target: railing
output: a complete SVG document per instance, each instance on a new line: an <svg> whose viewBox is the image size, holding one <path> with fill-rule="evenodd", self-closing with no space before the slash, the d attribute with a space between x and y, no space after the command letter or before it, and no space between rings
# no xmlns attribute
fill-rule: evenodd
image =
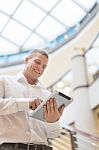
<svg viewBox="0 0 99 150"><path fill-rule="evenodd" d="M73 150L73 146L72 148L73 144L73 142L71 145L71 138L73 137L71 133L72 132L70 132L66 129L63 128L61 133L55 140L51 140L50 138L49 142L49 146L50 144L53 148L53 150ZM74 139L73 140L74 142Z"/></svg>
<svg viewBox="0 0 99 150"><path fill-rule="evenodd" d="M50 140L50 145L52 145L53 149L56 150L99 150L99 137L96 136L85 132L77 129L74 129L68 126L67 126L63 127L63 128L62 132L58 138L53 141L54 140Z"/></svg>
<svg viewBox="0 0 99 150"><path fill-rule="evenodd" d="M76 135L77 136L73 135L75 138L76 136L76 140L78 140L73 142L77 144L77 148L74 149L77 150L99 150L99 137L98 137L94 135L92 135L83 131L75 129Z"/></svg>

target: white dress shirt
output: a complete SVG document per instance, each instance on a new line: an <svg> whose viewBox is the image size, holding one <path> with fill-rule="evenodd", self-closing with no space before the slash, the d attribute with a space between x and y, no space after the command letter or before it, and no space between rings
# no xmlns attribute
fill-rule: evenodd
<svg viewBox="0 0 99 150"><path fill-rule="evenodd" d="M41 86L41 85L38 81L37 85L32 85L28 84L23 74L21 73L20 73L16 76L7 76L9 75L0 76L0 144L5 143L9 143L7 142L14 143L26 143L43 144L47 144L47 139L50 138L54 138L58 136L60 132L61 128L58 121L54 123L49 123L40 121L35 119L30 115L31 113L29 107L29 100L32 100L37 97L43 100L49 96L50 92Z"/></svg>

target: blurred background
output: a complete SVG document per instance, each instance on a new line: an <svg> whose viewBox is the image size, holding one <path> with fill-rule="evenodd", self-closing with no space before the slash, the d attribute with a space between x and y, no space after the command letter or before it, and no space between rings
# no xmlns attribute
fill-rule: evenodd
<svg viewBox="0 0 99 150"><path fill-rule="evenodd" d="M74 101L67 107L66 107L63 115L60 121L63 128L65 128L64 134L67 134L67 132L72 133L70 129L74 129L78 136L78 129L85 133L83 138L86 139L86 133L90 134L88 137L89 141L93 139L89 138L94 136L91 135L99 136L99 1L97 0L6 0L0 0L0 74L5 74L14 75L18 73L22 69L25 58L31 50L36 49L42 49L46 50L49 54L50 60L47 68L44 74L39 80L51 91L58 90L72 97ZM99 150L99 147L92 148L93 145L97 145L98 137L94 137L97 141L91 141L89 146L87 142L87 149L95 149ZM66 144L64 147L55 145L54 141L50 141L55 149L56 150L66 150ZM83 147L80 140L80 149L85 150L85 148ZM70 146L74 150L75 150L75 143L74 146Z"/></svg>

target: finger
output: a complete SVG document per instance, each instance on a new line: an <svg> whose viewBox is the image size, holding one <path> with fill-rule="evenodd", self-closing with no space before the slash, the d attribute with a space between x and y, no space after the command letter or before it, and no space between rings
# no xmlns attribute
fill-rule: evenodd
<svg viewBox="0 0 99 150"><path fill-rule="evenodd" d="M46 104L46 109L49 114L50 112L50 104L49 99Z"/></svg>
<svg viewBox="0 0 99 150"><path fill-rule="evenodd" d="M36 107L40 106L39 105L39 101L40 100L36 99L35 102Z"/></svg>
<svg viewBox="0 0 99 150"><path fill-rule="evenodd" d="M54 110L57 111L58 109L56 100L54 99L53 103L54 105Z"/></svg>
<svg viewBox="0 0 99 150"><path fill-rule="evenodd" d="M37 98L40 104L44 101L39 98Z"/></svg>
<svg viewBox="0 0 99 150"><path fill-rule="evenodd" d="M37 107L41 104L41 101L42 103L41 99L37 98L35 101L36 108Z"/></svg>
<svg viewBox="0 0 99 150"><path fill-rule="evenodd" d="M53 112L55 111L54 104L54 99L50 99L49 103L50 105L50 111Z"/></svg>
<svg viewBox="0 0 99 150"><path fill-rule="evenodd" d="M36 108L36 104L35 99L34 101L30 101L30 109L34 110Z"/></svg>
<svg viewBox="0 0 99 150"><path fill-rule="evenodd" d="M29 101L29 108L32 109L32 103L33 102Z"/></svg>
<svg viewBox="0 0 99 150"><path fill-rule="evenodd" d="M43 114L45 120L46 118L47 113L46 106L46 105L43 105Z"/></svg>
<svg viewBox="0 0 99 150"><path fill-rule="evenodd" d="M43 112L44 116L45 116L47 112L47 109L46 105L43 105Z"/></svg>
<svg viewBox="0 0 99 150"><path fill-rule="evenodd" d="M43 105L43 111L46 112L47 111L46 106L47 105Z"/></svg>

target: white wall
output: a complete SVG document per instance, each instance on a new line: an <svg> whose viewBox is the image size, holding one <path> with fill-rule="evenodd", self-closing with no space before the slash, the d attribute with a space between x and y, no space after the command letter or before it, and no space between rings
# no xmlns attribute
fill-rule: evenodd
<svg viewBox="0 0 99 150"><path fill-rule="evenodd" d="M97 131L95 130L97 130L96 125L96 121L95 123L93 113L90 106L90 99L92 95L92 93L90 97L88 96L87 98L86 96L88 92L88 90L84 89L80 89L76 91L75 92L74 101L69 105L65 108L64 112L60 120L62 125L63 124L66 125L71 123L74 122L76 123L76 128L78 129L94 135L95 135ZM94 86L94 92L95 95L92 96L96 98L92 99L93 101L96 100L99 105L99 92L97 91L98 96L97 94L96 96L96 91L95 93L97 87ZM99 88L99 79L98 82L96 86L98 85L98 90ZM78 96L81 95L81 97ZM91 91L89 92L91 92L94 93ZM85 94L82 94L83 93Z"/></svg>
<svg viewBox="0 0 99 150"><path fill-rule="evenodd" d="M89 88L89 93L90 101L90 105L92 109L96 107L98 104L99 106L99 77Z"/></svg>

